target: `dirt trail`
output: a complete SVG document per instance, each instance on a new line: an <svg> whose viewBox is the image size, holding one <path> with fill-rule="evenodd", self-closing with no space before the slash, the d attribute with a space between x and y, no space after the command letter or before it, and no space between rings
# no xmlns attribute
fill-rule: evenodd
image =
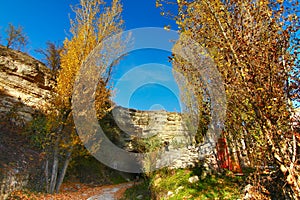
<svg viewBox="0 0 300 200"><path fill-rule="evenodd" d="M139 182L127 182L125 183L118 184L114 185L110 185L100 186L95 187L79 183L64 183L62 187L61 192L57 194L34 194L34 193L27 195L25 193L19 192L16 193L20 199L29 200L29 199L40 200L117 200L121 198L126 190L136 184L139 184Z"/></svg>
<svg viewBox="0 0 300 200"><path fill-rule="evenodd" d="M104 186L102 190L98 192L100 193L98 194L88 198L87 200L116 200L121 198L123 194L126 190L128 188L132 187L134 183L122 183L124 184L112 185L108 186Z"/></svg>

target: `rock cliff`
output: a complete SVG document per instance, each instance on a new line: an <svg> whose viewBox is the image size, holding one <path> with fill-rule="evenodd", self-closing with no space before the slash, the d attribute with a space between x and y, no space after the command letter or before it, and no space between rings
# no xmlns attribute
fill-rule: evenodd
<svg viewBox="0 0 300 200"><path fill-rule="evenodd" d="M15 190L21 189L28 184L31 172L37 173L37 167L39 160L39 154L30 144L27 138L22 135L24 125L31 120L34 114L42 109L46 102L46 100L50 94L51 89L55 83L49 69L42 63L36 60L24 53L10 49L0 45L0 199L6 199L10 193Z"/></svg>
<svg viewBox="0 0 300 200"><path fill-rule="evenodd" d="M44 64L38 61L24 53L10 49L0 45L0 96L1 94L0 103L0 116L4 117L3 116L8 113L13 109L16 109L18 116L18 122L27 122L31 120L33 114L35 109L40 109L45 103L45 101L50 94L50 91L54 84L55 83L50 71ZM10 119L13 120L17 119Z"/></svg>
<svg viewBox="0 0 300 200"><path fill-rule="evenodd" d="M129 109L120 107L117 107L112 111L114 120L119 128L125 133L122 136L122 138L127 138L124 140L128 142L122 147L130 151L136 151L135 145L131 145L132 141L131 139L136 137L146 139L155 139L158 144L153 144L156 145L161 146L164 150L169 152L172 158L176 158L170 167L171 168L179 168L194 167L198 160L198 147L195 146L194 137L193 135L187 127L185 122L181 114L179 113L163 111L142 111L133 109ZM162 160L157 160L157 164L165 162Z"/></svg>

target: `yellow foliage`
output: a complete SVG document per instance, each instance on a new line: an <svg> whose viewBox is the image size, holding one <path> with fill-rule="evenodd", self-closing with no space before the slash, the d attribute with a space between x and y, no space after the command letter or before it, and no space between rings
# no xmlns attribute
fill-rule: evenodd
<svg viewBox="0 0 300 200"><path fill-rule="evenodd" d="M98 14L105 3L101 0L86 1L82 0L80 2L80 6L74 9L76 16L75 20L71 20L71 30L72 38L64 40L64 50L61 54L61 69L57 81L57 93L64 108L65 107L70 107L70 100L72 95L74 82L77 74L82 64L94 48L105 38L113 35L122 31L122 26L123 22L120 16L122 9L119 0L113 0L111 7L105 7L105 12ZM109 97L107 89L105 85L100 92L98 89L98 93L108 94L106 95L98 96L97 100L99 101L107 102ZM112 51L116 51L116 49L121 49L121 42L118 47L116 45ZM108 63L103 63L102 63L105 68ZM108 79L111 77L101 77L104 79ZM114 53L110 52L107 52L108 55ZM102 109L99 106L98 109ZM104 99L99 98L100 96Z"/></svg>
<svg viewBox="0 0 300 200"><path fill-rule="evenodd" d="M93 50L105 39L122 31L123 20L121 18L122 7L119 0L113 0L110 6L105 6L105 2L102 0L80 0L80 4L72 9L75 13L75 19L70 19L71 27L70 32L71 36L64 41L63 49L60 55L61 66L57 77L56 96L51 103L56 107L48 115L49 122L53 134L51 137L58 141L60 149L73 149L73 147L81 143L80 139L76 133L73 121L71 107L71 101L75 79L82 65ZM95 105L98 117L100 118L104 116L111 106L110 99L111 91L106 87L112 73L106 73L101 76L96 92L95 99ZM114 45L110 46L107 50L105 46L100 48L108 54L102 56L113 56L121 51L123 47L123 42L116 40ZM101 62L99 67L108 71L112 70L113 65L110 63ZM94 76L98 74L91 74ZM99 70L99 76L101 75Z"/></svg>
<svg viewBox="0 0 300 200"><path fill-rule="evenodd" d="M257 165L262 161L266 163L273 162L277 164L284 161L285 167L292 165L286 163L294 163L297 152L295 139L291 139L293 129L291 121L293 112L292 100L299 101L299 90L293 88L299 88L299 73L296 53L299 48L297 33L299 29L299 23L295 16L298 10L298 1L294 0L288 1L279 0L275 1L263 0L253 1L237 0L231 1L209 0L190 1L187 5L178 0L179 14L176 18L182 29L180 38L175 45L174 49L179 48L184 51L197 43L206 48L222 76L225 88L227 105L225 129L233 149L238 145L242 146L239 140L244 139L253 146L249 149L255 153L248 158L252 165ZM208 87L202 86L199 71L191 66L191 61L181 59L179 55L173 55L174 67L188 79L187 84L179 84L185 104L193 113L195 101L199 104L205 101L205 91ZM288 175L286 180L293 188L294 194L299 194L300 189L296 184L295 175ZM195 96L196 100L186 97L186 89L189 85L196 86L195 91L200 90ZM201 63L200 52L189 51L196 54L192 58ZM291 145L293 141L294 151L282 147ZM280 149L280 153L274 153L271 149ZM300 171L293 166L293 170ZM261 150L256 152L257 148Z"/></svg>

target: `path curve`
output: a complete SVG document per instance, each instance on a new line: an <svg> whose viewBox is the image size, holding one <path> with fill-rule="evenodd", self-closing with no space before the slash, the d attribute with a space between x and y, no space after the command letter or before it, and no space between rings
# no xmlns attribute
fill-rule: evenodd
<svg viewBox="0 0 300 200"><path fill-rule="evenodd" d="M120 198L126 190L134 185L134 183L130 182L128 183L124 183L116 185L107 186L103 187L103 188L99 193L99 194L93 196L88 198L87 200L116 200L120 199Z"/></svg>

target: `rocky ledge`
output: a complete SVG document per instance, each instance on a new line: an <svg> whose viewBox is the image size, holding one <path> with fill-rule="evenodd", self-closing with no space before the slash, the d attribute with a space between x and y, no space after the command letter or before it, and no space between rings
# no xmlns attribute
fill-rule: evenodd
<svg viewBox="0 0 300 200"><path fill-rule="evenodd" d="M10 49L0 45L0 113L0 117L2 117L14 109L18 113L19 121L27 122L31 120L33 113L35 109L39 109L45 104L46 100L50 95L50 92L55 83L52 75L50 70L41 62L22 52L17 51Z"/></svg>

